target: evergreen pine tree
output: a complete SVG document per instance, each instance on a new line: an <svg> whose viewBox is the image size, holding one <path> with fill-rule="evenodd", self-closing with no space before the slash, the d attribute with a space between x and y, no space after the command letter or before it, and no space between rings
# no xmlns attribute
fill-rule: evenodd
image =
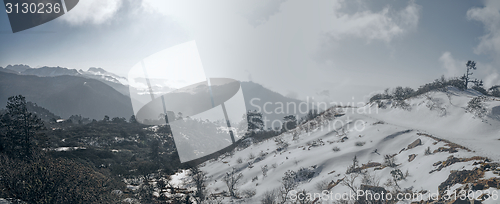
<svg viewBox="0 0 500 204"><path fill-rule="evenodd" d="M5 114L3 114L0 120L1 136L1 143L2 149L7 155L24 159L28 159L31 158L37 149L43 147L46 141L44 135L37 132L45 128L41 119L34 114L28 111L27 109L25 97L20 95L16 96L8 97L7 110Z"/></svg>

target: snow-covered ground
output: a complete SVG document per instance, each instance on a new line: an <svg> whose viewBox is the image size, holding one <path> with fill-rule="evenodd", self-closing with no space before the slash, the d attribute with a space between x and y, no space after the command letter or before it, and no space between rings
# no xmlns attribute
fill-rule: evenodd
<svg viewBox="0 0 500 204"><path fill-rule="evenodd" d="M373 114L369 116L399 126L427 132L443 139L447 139L476 151L478 155L486 156L496 161L500 161L500 152L498 148L500 145L500 113L493 111L500 109L500 98L490 97L483 103L488 111L487 116L482 119L466 111L467 104L472 98L483 95L475 90L460 91L453 87L449 87L447 92L431 92L415 99L409 100L412 110L408 111L393 108L379 109L379 114Z"/></svg>
<svg viewBox="0 0 500 204"><path fill-rule="evenodd" d="M484 158L473 156L483 156L495 161L500 161L500 131L500 122L496 111L491 111L500 106L500 100L493 98L486 99L484 105L488 111L487 116L481 118L466 110L467 104L471 99L481 94L474 91L460 91L450 87L446 92L432 92L405 101L412 107L405 110L393 107L391 103L386 101L386 109L378 108L376 104L370 104L362 109L343 109L345 115L338 117L320 117L309 123L323 124L317 126L306 124L277 137L290 145L286 149L280 150L279 145L274 138L258 143L253 144L246 148L237 150L232 155L228 154L216 160L206 161L200 169L208 173L208 182L207 187L213 194L228 190L222 177L233 168L244 176L237 186L239 192L256 189L256 195L250 198L236 199L232 201L248 203L259 203L266 193L280 188L282 178L288 170L298 172L302 168L302 172L312 173L304 178L298 179L298 185L292 193L304 189L310 193L320 193L327 188L330 197L350 191L341 179L349 179L352 174L346 174L347 167L352 165L354 156L359 160L359 167L371 163L370 167L363 168L365 175L371 175L372 185L383 186L387 191L399 190L404 191L437 193L439 185L447 180L452 170L471 170L482 165ZM398 168L408 176L397 183L399 188L387 181L394 180L390 172ZM384 155L392 155L398 167L388 167L385 162ZM487 178L499 177L498 172L493 169L485 174ZM463 159L458 162L447 162L450 156ZM361 173L354 183L358 186L363 182ZM489 200L482 203L499 203L500 201ZM455 184L452 188L459 188L464 184ZM267 175L263 176L263 169L267 169ZM410 148L411 143L420 144ZM432 154L425 154L428 148ZM294 141L294 134L299 136ZM225 201L232 200L225 197ZM307 131L310 126L312 130Z"/></svg>

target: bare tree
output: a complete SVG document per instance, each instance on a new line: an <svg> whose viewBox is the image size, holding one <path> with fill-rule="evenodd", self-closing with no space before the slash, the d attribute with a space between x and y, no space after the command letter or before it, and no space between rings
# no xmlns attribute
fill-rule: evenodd
<svg viewBox="0 0 500 204"><path fill-rule="evenodd" d="M190 168L190 175L193 182L196 188L195 194L195 198L197 201L197 203L200 203L204 201L205 199L206 179L206 172L201 171L197 166L195 166Z"/></svg>
<svg viewBox="0 0 500 204"><path fill-rule="evenodd" d="M235 167L234 169L233 167L231 172L226 172L226 174L223 179L223 180L226 184L228 188L229 192L231 196L236 198L237 196L237 190L236 186L240 181L243 176L241 173L237 174Z"/></svg>
<svg viewBox="0 0 500 204"><path fill-rule="evenodd" d="M281 203L286 203L288 194L291 191L298 185L296 179L297 175L296 172L292 171L293 170L288 170L282 178L282 183L280 191L281 191L282 196Z"/></svg>
<svg viewBox="0 0 500 204"><path fill-rule="evenodd" d="M352 173L345 176L342 181L342 185L346 186L347 187L356 194L358 192L359 188L360 187L356 185L356 180L359 176L360 175L356 173Z"/></svg>

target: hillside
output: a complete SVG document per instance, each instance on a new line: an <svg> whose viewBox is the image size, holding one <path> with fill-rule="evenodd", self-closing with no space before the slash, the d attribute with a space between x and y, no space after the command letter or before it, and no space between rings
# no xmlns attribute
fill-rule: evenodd
<svg viewBox="0 0 500 204"><path fill-rule="evenodd" d="M51 111L56 115L66 118L72 115L77 115L81 114L82 116L97 119L102 119L106 114L110 117L129 117L133 114L130 101L128 97L116 91L116 90L100 81L76 76L41 77L28 75L19 75L2 72L0 72L0 107L5 107L8 97L21 94L26 97L26 100L33 102Z"/></svg>
<svg viewBox="0 0 500 204"><path fill-rule="evenodd" d="M498 111L500 99L492 97L485 97L475 91L460 91L454 88L448 88L445 92L435 91L403 101L409 106L402 106L400 101L383 100L379 103L373 103L359 109L331 109L315 119L273 139L258 143L246 142L249 146L204 163L200 169L208 173L208 189L215 194L221 193L227 195L227 187L223 180L225 174L235 168L236 173L241 173L243 177L237 187L242 199L231 199L236 202L249 203L260 203L264 197L270 200L279 200L279 190L282 186L284 179L296 185L290 195L304 189L308 192L321 194L323 190L329 191L328 196L349 192L349 188L369 190L377 189L393 193L422 193L423 197L412 201L429 200L433 193L445 196L445 191L448 187L452 190L471 189L476 193L475 198L484 199L483 203L498 203L478 190L490 190L490 197L500 188L500 164L500 153L497 149L500 143ZM469 106L469 101L479 96L482 100L481 105L485 110L484 114L480 114ZM180 175L173 179L189 182L187 178ZM453 202L456 200L440 197L441 201ZM229 202L230 198L225 196L224 201ZM352 164L355 157L359 163ZM290 177L284 177L287 170ZM336 118L341 111L344 115ZM256 190L253 197L252 189Z"/></svg>
<svg viewBox="0 0 500 204"><path fill-rule="evenodd" d="M27 110L32 113L36 114L40 119L46 122L52 122L58 120L56 119L60 119L60 117L54 114L48 110L42 107L37 105L36 103L28 102L27 103Z"/></svg>
<svg viewBox="0 0 500 204"><path fill-rule="evenodd" d="M298 107L293 108L303 102L300 100L289 98L268 89L259 84L252 82L241 82L241 87L245 96L246 106L247 110L255 110L260 109L265 119L269 121L265 127L270 127L272 122L276 120L282 120L284 116L293 114L300 118L305 116L312 107L308 106L308 109L301 112ZM19 78L25 78L21 76L53 77L72 77L81 78L77 81L92 81L97 80L109 86L123 95L128 96L130 95L129 91L139 91L135 88L129 89L127 79L107 71L101 68L90 67L87 71L72 69L61 67L50 67L32 68L27 65L10 65L4 68L0 68L0 72L20 75ZM63 106L63 110L54 110L54 112L64 118L73 114L81 114L85 117L95 116L95 111L85 109L92 106L76 106L82 108L76 109L68 109ZM34 98L43 98L43 96L35 96L37 92L32 90L28 90L29 86L19 86L15 89L18 93L32 93ZM58 80L52 84L61 83L60 86L73 86L70 84L63 84L70 80ZM33 101L51 110L53 106L47 106L37 101ZM280 106L284 107L282 111L276 111ZM128 118L131 114L127 116L119 115L114 115ZM40 80L50 81L52 79L37 79ZM292 104L289 109L287 109L287 104ZM70 96L72 94L66 93L62 95ZM84 116L88 111L91 115ZM100 119L103 117L99 116L94 119ZM77 98L73 99L66 99L79 101ZM265 102L271 102L266 105ZM266 110L264 113L264 104ZM71 113L65 113L69 111Z"/></svg>
<svg viewBox="0 0 500 204"><path fill-rule="evenodd" d="M270 122L266 123L266 127L271 127L272 121L279 120L283 120L284 116L291 115L295 115L299 118L304 117L307 113L308 110L303 109L302 112L298 109L299 104L304 103L303 101L296 99L286 97L278 93L266 88L258 83L250 82L241 82L241 87L245 97L246 105L246 110L255 110L259 111L263 113L263 118L267 118ZM295 104L290 106L287 110L287 104ZM283 113L279 108L283 105ZM310 110L313 106L308 106ZM265 104L265 110L263 109Z"/></svg>

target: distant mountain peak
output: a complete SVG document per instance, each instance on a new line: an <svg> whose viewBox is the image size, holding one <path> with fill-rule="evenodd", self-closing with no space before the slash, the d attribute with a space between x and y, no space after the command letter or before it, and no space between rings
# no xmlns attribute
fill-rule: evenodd
<svg viewBox="0 0 500 204"><path fill-rule="evenodd" d="M58 67L60 66L55 67L43 66L44 67L26 69L25 71L21 72L21 74L26 75L34 75L42 77L50 77L66 75L72 75L70 76L80 75L80 74L77 70L73 69L63 68L65 67Z"/></svg>
<svg viewBox="0 0 500 204"><path fill-rule="evenodd" d="M100 68L93 67L91 67L86 71L89 72L95 72L110 73L108 72L102 68L98 67Z"/></svg>
<svg viewBox="0 0 500 204"><path fill-rule="evenodd" d="M30 66L22 64L17 64L15 65L7 65L7 67L5 67L5 69L13 71L20 73L28 69L33 69Z"/></svg>

